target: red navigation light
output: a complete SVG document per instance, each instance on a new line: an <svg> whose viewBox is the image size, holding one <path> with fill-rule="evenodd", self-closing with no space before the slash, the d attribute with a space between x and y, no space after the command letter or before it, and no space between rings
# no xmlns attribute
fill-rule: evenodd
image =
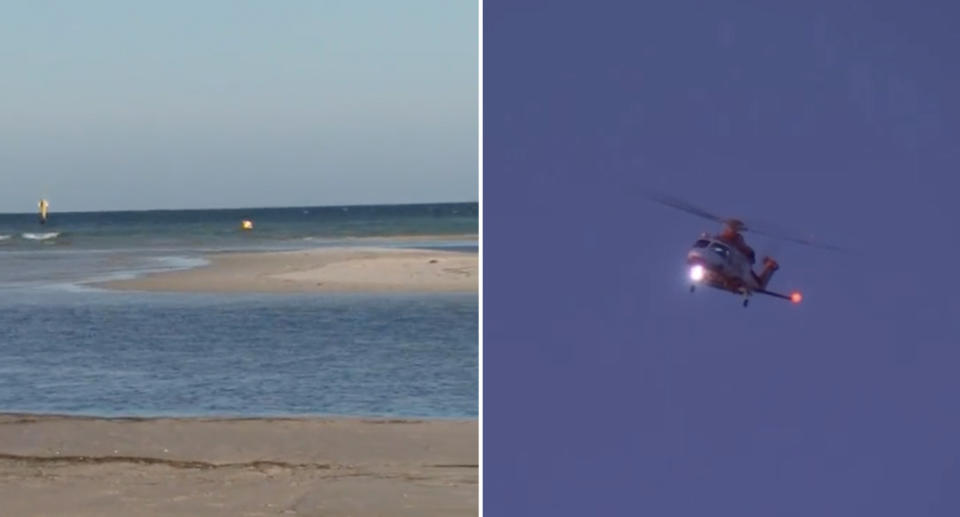
<svg viewBox="0 0 960 517"><path fill-rule="evenodd" d="M799 303L802 301L803 297L801 293L799 292L793 292L790 297L791 301L794 303Z"/></svg>

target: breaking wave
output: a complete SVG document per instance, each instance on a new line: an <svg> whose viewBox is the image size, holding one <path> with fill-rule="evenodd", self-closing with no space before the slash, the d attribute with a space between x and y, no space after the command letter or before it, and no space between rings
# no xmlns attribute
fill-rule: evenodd
<svg viewBox="0 0 960 517"><path fill-rule="evenodd" d="M57 238L60 234L60 232L47 232L45 233L24 233L20 235L25 239L32 240L40 240L40 241L53 239Z"/></svg>

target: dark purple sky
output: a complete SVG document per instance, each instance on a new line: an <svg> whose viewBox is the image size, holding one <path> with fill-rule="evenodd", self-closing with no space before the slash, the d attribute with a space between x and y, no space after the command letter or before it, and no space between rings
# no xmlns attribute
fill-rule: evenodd
<svg viewBox="0 0 960 517"><path fill-rule="evenodd" d="M960 9L947 2L548 2L484 1L484 508L489 515L723 515L960 515L960 243L958 195L960 188ZM802 306L760 297L744 310L737 297L714 291L688 294L683 258L698 233L717 226L644 200L646 187L667 191L726 215L777 223L859 251L848 256L747 236L759 253L773 251L782 264L770 287L805 292Z"/></svg>

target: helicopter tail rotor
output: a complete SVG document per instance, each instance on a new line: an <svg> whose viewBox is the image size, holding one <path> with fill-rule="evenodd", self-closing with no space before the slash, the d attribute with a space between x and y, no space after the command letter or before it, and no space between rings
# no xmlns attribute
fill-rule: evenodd
<svg viewBox="0 0 960 517"><path fill-rule="evenodd" d="M768 285L773 275L779 268L779 264L774 260L768 256L763 258L763 269L758 277L759 283L763 289Z"/></svg>

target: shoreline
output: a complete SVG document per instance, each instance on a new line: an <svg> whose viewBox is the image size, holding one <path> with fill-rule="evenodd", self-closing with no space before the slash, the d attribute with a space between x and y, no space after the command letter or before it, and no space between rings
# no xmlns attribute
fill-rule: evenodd
<svg viewBox="0 0 960 517"><path fill-rule="evenodd" d="M243 422L248 421L335 422L378 424L423 424L436 423L475 424L479 422L479 417L431 417L409 416L369 416L293 414L259 415L229 415L225 414L183 415L107 415L17 411L0 411L0 425L17 421L31 422L48 421L84 421L129 422L178 421L189 422ZM0 449L4 444L0 443Z"/></svg>
<svg viewBox="0 0 960 517"><path fill-rule="evenodd" d="M117 291L238 293L244 292L275 293L308 292L338 293L377 292L406 293L479 292L479 251L366 246L361 247L330 247L277 251L223 251L202 255L204 263L192 268L147 273L138 277L88 282L85 286Z"/></svg>
<svg viewBox="0 0 960 517"><path fill-rule="evenodd" d="M267 421L361 422L374 424L383 423L429 423L433 422L469 424L479 422L479 416L453 416L449 417L433 416L381 416L317 414L253 414L249 415L208 413L204 414L172 414L168 415L158 414L143 415L131 414L110 414L28 411L0 411L0 425L12 421L68 420L83 421L107 421L130 422L172 421L218 422Z"/></svg>

